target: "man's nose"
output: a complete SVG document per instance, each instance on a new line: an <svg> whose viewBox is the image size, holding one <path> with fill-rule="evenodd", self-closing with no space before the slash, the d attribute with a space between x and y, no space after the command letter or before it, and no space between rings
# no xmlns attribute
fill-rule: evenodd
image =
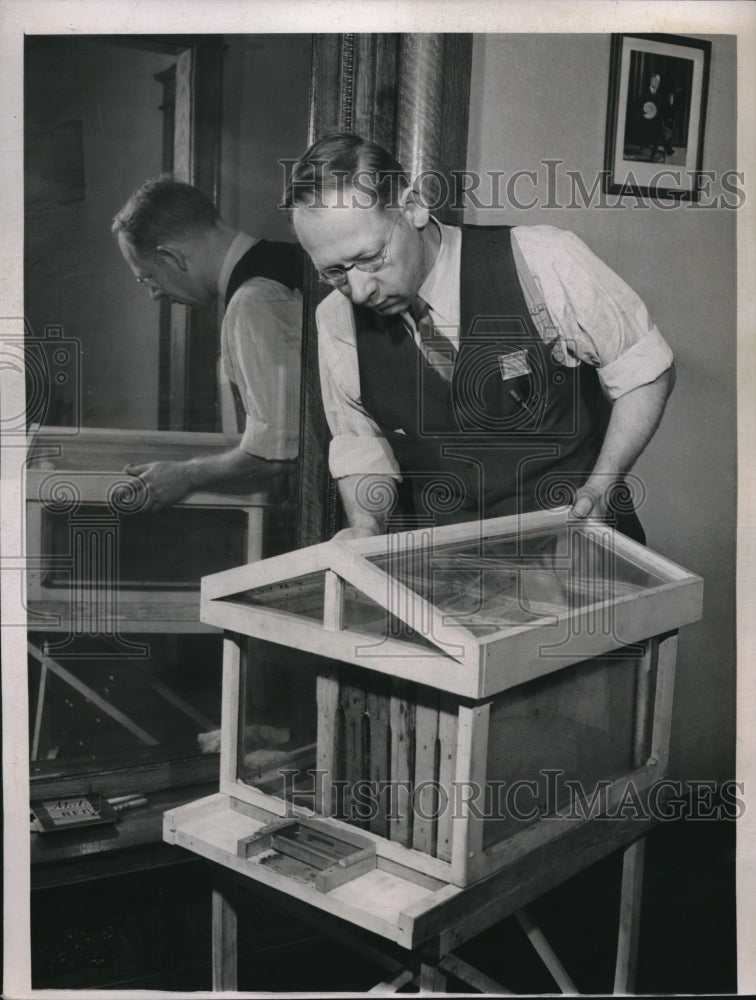
<svg viewBox="0 0 756 1000"><path fill-rule="evenodd" d="M363 305L368 302L377 287L377 280L374 274L362 271L356 268L352 268L348 273L349 289L349 296L353 303L357 305Z"/></svg>

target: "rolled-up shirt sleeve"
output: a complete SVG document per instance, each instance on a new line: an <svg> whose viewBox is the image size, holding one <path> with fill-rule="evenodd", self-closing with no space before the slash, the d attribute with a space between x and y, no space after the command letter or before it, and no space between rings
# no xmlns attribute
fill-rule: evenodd
<svg viewBox="0 0 756 1000"><path fill-rule="evenodd" d="M230 302L222 324L222 357L228 377L238 388L246 415L245 427L240 445L247 453L269 460L281 461L295 459L298 453L302 302L302 296L269 279L257 278L240 287Z"/></svg>
<svg viewBox="0 0 756 1000"><path fill-rule="evenodd" d="M350 304L340 292L334 292L318 306L317 315L320 381L325 414L332 436L329 451L329 466L331 474L335 479L357 474L386 475L401 479L398 463L388 443L377 424L368 416L361 403L358 360L352 308Z"/></svg>
<svg viewBox="0 0 756 1000"><path fill-rule="evenodd" d="M644 303L634 290L598 257L573 233L552 227L518 227L514 231L524 259L534 278L549 316L551 326L544 334L546 341L558 340L563 351L572 357L595 367L601 383L610 399L616 399L635 388L653 381L670 368L673 361L672 351L651 319Z"/></svg>

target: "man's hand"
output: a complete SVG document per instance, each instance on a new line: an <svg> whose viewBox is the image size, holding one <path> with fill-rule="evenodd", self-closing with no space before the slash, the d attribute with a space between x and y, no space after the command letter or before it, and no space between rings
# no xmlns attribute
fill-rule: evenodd
<svg viewBox="0 0 756 1000"><path fill-rule="evenodd" d="M606 517L608 506L606 488L607 481L605 478L603 487L592 486L590 480L577 491L576 498L571 511L571 515L576 518L583 519L589 517L600 519Z"/></svg>
<svg viewBox="0 0 756 1000"><path fill-rule="evenodd" d="M143 510L155 512L181 500L195 488L189 469L188 463L176 461L162 461L139 465L127 465L123 472L139 477L147 488L147 498Z"/></svg>
<svg viewBox="0 0 756 1000"><path fill-rule="evenodd" d="M607 515L607 502L610 498L612 485L631 469L657 429L675 381L675 371L673 365L653 382L635 388L614 401L602 447L591 475L584 485L579 489L571 513L575 518L584 518L590 516L600 519Z"/></svg>

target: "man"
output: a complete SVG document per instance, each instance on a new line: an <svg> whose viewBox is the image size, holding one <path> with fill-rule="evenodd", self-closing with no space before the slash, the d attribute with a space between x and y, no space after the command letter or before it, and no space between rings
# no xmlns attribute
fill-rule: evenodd
<svg viewBox="0 0 756 1000"><path fill-rule="evenodd" d="M302 254L297 245L258 240L235 230L222 220L212 202L199 189L166 176L142 184L115 217L112 226L124 259L141 285L157 300L163 297L190 307L206 305L220 295L226 307L221 336L222 357L229 379L238 389L246 415L245 430L239 446L221 454L180 461L127 466L126 471L140 477L148 488L147 509L156 510L180 500L188 493L250 475L282 471L297 456L300 378Z"/></svg>
<svg viewBox="0 0 756 1000"><path fill-rule="evenodd" d="M644 144L651 146L651 160L655 154L658 148L663 147L667 155L672 155L675 151L669 140L667 130L670 126L675 110L673 93L661 90L661 75L655 72L650 75L648 87L644 91L638 102L639 109L638 113L640 132Z"/></svg>
<svg viewBox="0 0 756 1000"><path fill-rule="evenodd" d="M636 294L573 235L550 227L452 227L438 224L398 163L383 148L352 135L336 134L316 142L294 166L287 189L287 202L296 234L324 280L336 288L318 307L319 352L324 404L333 438L328 459L349 521L344 537L360 537L384 531L390 507L377 499L383 490L415 517L445 523L556 506L571 493L575 518L611 516L622 530L643 541L641 525L622 493L623 479L656 430L673 384L673 358ZM598 415L602 394L612 402L608 424L602 436Z"/></svg>

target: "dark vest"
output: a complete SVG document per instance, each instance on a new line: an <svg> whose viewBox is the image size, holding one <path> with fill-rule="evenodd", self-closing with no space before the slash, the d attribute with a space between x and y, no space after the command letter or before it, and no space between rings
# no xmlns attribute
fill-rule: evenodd
<svg viewBox="0 0 756 1000"><path fill-rule="evenodd" d="M258 277L271 279L293 290L303 288L303 252L300 245L261 239L246 252L235 265L230 275L224 299L224 305L226 309L237 290L248 280ZM245 424L245 412L243 402L237 386L231 381L232 393L237 421L237 429L241 431Z"/></svg>
<svg viewBox="0 0 756 1000"><path fill-rule="evenodd" d="M354 309L362 402L392 447L404 475L399 497L403 513L417 521L443 524L552 507L570 502L571 493L588 478L601 446L597 417L601 394L594 369L586 365L570 368L557 364L532 323L516 273L509 227L462 227L460 345L451 385L427 364L400 317L382 317L367 308Z"/></svg>
<svg viewBox="0 0 756 1000"><path fill-rule="evenodd" d="M240 286L252 278L259 277L271 279L293 290L303 288L303 252L299 244L260 240L243 255L232 270L226 291L224 304L227 309L231 299Z"/></svg>

